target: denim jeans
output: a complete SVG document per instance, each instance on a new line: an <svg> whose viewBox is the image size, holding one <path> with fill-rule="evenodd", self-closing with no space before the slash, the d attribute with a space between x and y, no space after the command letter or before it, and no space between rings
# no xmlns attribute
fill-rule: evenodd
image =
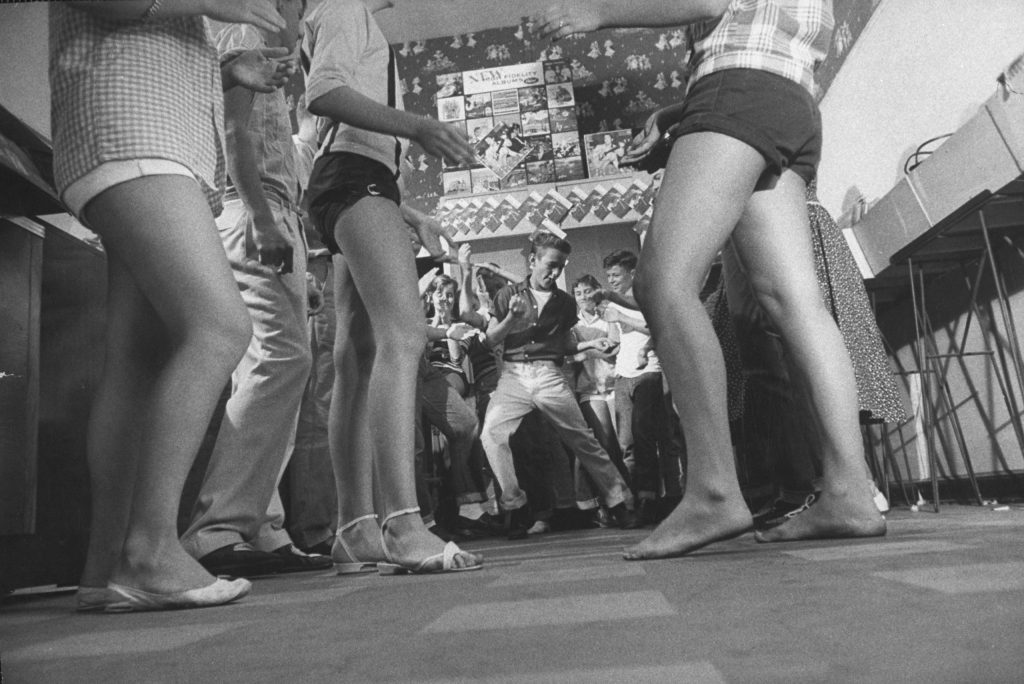
<svg viewBox="0 0 1024 684"><path fill-rule="evenodd" d="M615 382L615 395L618 439L624 462L632 473L632 484L639 498L656 498L663 490L668 497L681 495L682 461L684 455L676 427L678 423L663 389L661 372L650 372L634 377L618 377Z"/></svg>
<svg viewBox="0 0 1024 684"><path fill-rule="evenodd" d="M501 503L507 509L516 509L524 506L527 497L520 487L515 471L509 439L529 412L536 407L551 422L561 439L592 476L609 508L623 502L631 505L632 495L618 471L585 422L575 397L562 372L553 362L538 361L534 362L506 362L488 407L482 432L482 443L492 470L502 490Z"/></svg>

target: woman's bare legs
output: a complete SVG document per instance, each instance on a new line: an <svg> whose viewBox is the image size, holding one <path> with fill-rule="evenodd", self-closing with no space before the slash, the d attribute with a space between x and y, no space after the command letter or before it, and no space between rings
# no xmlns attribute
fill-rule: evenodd
<svg viewBox="0 0 1024 684"><path fill-rule="evenodd" d="M727 417L724 360L712 326L698 296L707 269L736 224L766 164L760 154L742 142L720 134L702 132L685 136L675 141L660 190L653 222L641 255L635 287L637 297L647 319L678 410L688 449L687 489L681 504L643 541L625 552L628 559L679 556L718 540L733 537L750 529L753 521L739 490Z"/></svg>
<svg viewBox="0 0 1024 684"><path fill-rule="evenodd" d="M328 430L331 457L334 468L339 506L338 533L355 558L348 558L341 545L335 544L332 555L336 562L364 561L369 562L385 560L380 538L379 521L365 517L374 513L374 446L371 438L368 399L369 383L374 357L374 338L369 316L360 298L347 263L343 257L335 257L335 305L337 316L337 331L334 350L335 379L329 413Z"/></svg>
<svg viewBox="0 0 1024 684"><path fill-rule="evenodd" d="M167 593L204 587L215 579L182 549L177 537L177 512L184 483L220 395L251 336L251 324L234 281L205 198L196 182L184 176L148 176L109 188L88 205L87 219L103 237L110 263L109 326L104 372L90 422L89 457L94 513L83 586L102 586L111 581L155 593Z"/></svg>
<svg viewBox="0 0 1024 684"><path fill-rule="evenodd" d="M381 524L388 514L416 507L414 472L415 399L418 365L426 343L425 326L419 297L414 258L408 242L408 230L397 206L385 198L365 197L343 212L334 228L335 237L345 256L349 274L368 317L373 341L373 359L366 391L368 419L367 423L373 445L373 463ZM425 529L419 514L397 516L388 525L386 543L392 559L396 563L415 566L425 558L442 552L445 543ZM458 567L479 563L477 556L463 552L454 561Z"/></svg>
<svg viewBox="0 0 1024 684"><path fill-rule="evenodd" d="M885 522L874 505L860 435L855 378L849 356L838 327L822 301L815 274L810 231L804 199L805 184L794 172L784 172L772 189L754 193L732 238L738 258L750 281L753 292L780 333L789 353L788 357L808 395L815 424L807 429L818 432L823 472L821 494L811 508L778 527L758 534L758 541L875 536L885 533Z"/></svg>
<svg viewBox="0 0 1024 684"><path fill-rule="evenodd" d="M739 141L710 132L686 136L676 142L659 198L659 213L670 220L654 226L642 265L640 296L657 339L670 341L658 346L675 398L689 449L687 489L681 505L642 543L627 551L627 558L646 558L682 555L715 541L738 535L750 528L750 516L738 488L727 424L722 357L706 317L696 312L698 281L714 252L734 225L733 242L757 296L778 327L812 393L826 438L831 481L825 506L798 526L788 526L777 538L806 538L812 536L865 536L884 532L884 523L872 507L865 476L856 420L856 394L848 359L836 326L820 301L813 266L802 179L787 170L769 187L756 186L765 164L758 153ZM681 160L700 160L676 176ZM672 270L671 259L683 255L686 263Z"/></svg>

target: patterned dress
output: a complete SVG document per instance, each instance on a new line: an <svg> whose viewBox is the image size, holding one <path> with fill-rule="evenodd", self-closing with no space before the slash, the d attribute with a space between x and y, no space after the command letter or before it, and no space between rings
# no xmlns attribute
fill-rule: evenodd
<svg viewBox="0 0 1024 684"><path fill-rule="evenodd" d="M857 385L859 409L874 419L894 424L905 419L906 413L860 273L844 237L829 212L818 202L813 182L807 189L807 203L811 228L817 275L823 298L839 328L852 361Z"/></svg>

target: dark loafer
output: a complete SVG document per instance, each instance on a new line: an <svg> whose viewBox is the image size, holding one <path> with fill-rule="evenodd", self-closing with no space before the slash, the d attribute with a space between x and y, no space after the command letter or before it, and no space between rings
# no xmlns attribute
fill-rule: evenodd
<svg viewBox="0 0 1024 684"><path fill-rule="evenodd" d="M223 575L248 578L256 576L275 574L281 571L286 565L286 559L278 555L257 550L247 543L240 542L219 548L198 559L200 564L209 572L217 577Z"/></svg>
<svg viewBox="0 0 1024 684"><path fill-rule="evenodd" d="M299 550L292 544L288 544L272 551L272 555L283 559L285 564L278 572L285 573L328 570L333 568L333 562L330 556L315 554L307 554Z"/></svg>

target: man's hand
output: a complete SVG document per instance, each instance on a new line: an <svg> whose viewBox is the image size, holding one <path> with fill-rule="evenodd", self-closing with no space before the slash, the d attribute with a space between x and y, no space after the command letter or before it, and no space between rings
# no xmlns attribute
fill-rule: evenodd
<svg viewBox="0 0 1024 684"><path fill-rule="evenodd" d="M520 319L524 317L529 310L529 304L526 298L519 294L515 294L510 298L509 305L509 315L515 318Z"/></svg>
<svg viewBox="0 0 1024 684"><path fill-rule="evenodd" d="M323 310L325 298L321 289L318 285L315 278L312 273L306 272L307 296L307 315L311 316L319 314Z"/></svg>
<svg viewBox="0 0 1024 684"><path fill-rule="evenodd" d="M478 329L464 322L455 322L448 327L446 333L447 338L451 340L460 341L472 336L478 332Z"/></svg>
<svg viewBox="0 0 1024 684"><path fill-rule="evenodd" d="M432 118L424 116L419 119L413 139L421 145L425 151L433 156L453 161L472 164L476 161L471 147L468 142L466 133L460 129Z"/></svg>
<svg viewBox="0 0 1024 684"><path fill-rule="evenodd" d="M603 23L602 16L600 12L600 3L584 0L567 0L552 5L533 18L534 24L534 30L541 38L545 38L555 41L573 34L594 31L602 27Z"/></svg>
<svg viewBox="0 0 1024 684"><path fill-rule="evenodd" d="M598 309L603 320L607 322L617 322L621 320L621 313L617 308L608 306L606 302L602 302Z"/></svg>
<svg viewBox="0 0 1024 684"><path fill-rule="evenodd" d="M472 263L471 259L472 255L472 250L469 242L465 242L460 245L458 251L458 262L464 273L469 273L472 267Z"/></svg>
<svg viewBox="0 0 1024 684"><path fill-rule="evenodd" d="M206 17L228 23L246 23L276 34L287 26L284 19L277 10L277 3L273 0L207 0L203 13Z"/></svg>
<svg viewBox="0 0 1024 684"><path fill-rule="evenodd" d="M272 217L253 217L253 238L256 248L256 259L246 259L245 271L267 276L291 274L293 266L293 246L290 239Z"/></svg>
<svg viewBox="0 0 1024 684"><path fill-rule="evenodd" d="M222 78L225 90L237 85L256 92L269 93L283 86L296 71L294 60L290 59L287 48L264 48L256 50L240 50L222 64Z"/></svg>

